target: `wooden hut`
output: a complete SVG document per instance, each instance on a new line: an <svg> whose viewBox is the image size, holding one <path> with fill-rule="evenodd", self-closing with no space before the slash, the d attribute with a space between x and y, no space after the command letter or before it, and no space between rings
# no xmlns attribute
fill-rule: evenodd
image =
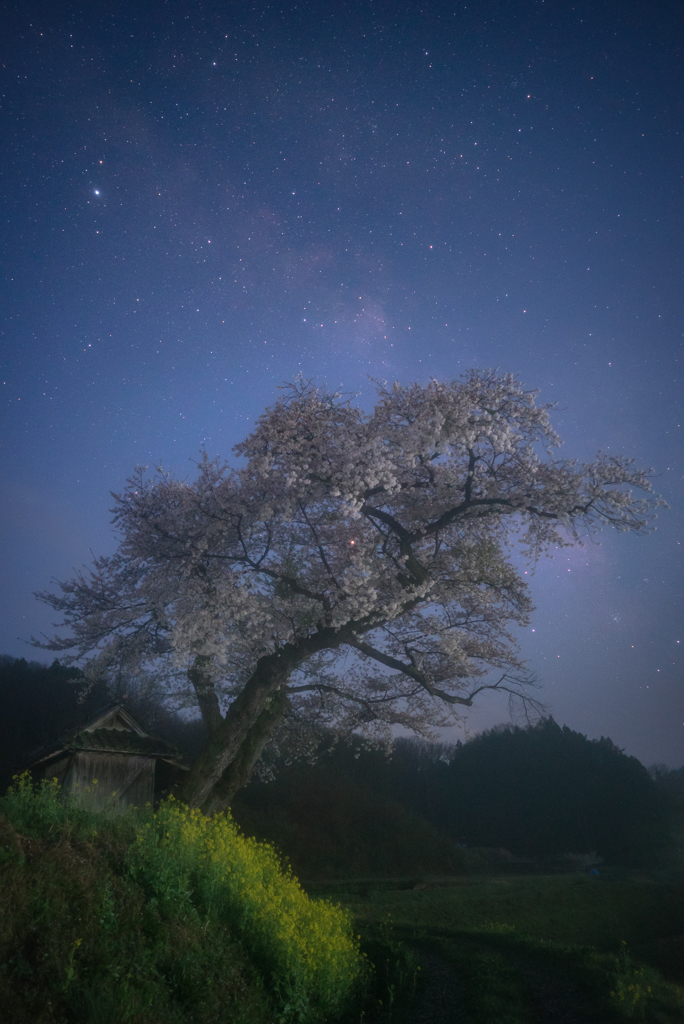
<svg viewBox="0 0 684 1024"><path fill-rule="evenodd" d="M188 770L171 744L148 733L120 703L103 710L94 718L67 735L54 747L41 752L30 761L31 770L46 779L56 778L63 793L77 799L80 804L96 811L107 810L120 814L130 806L141 807L154 801L155 789L159 790L160 774L168 786L173 774Z"/></svg>

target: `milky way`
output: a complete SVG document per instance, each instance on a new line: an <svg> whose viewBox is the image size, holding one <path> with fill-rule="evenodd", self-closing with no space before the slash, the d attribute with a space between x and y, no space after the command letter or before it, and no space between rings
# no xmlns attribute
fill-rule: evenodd
<svg viewBox="0 0 684 1024"><path fill-rule="evenodd" d="M137 462L192 475L201 446L226 457L285 382L299 373L356 394L367 409L375 396L368 377L403 381L456 377L471 367L510 370L558 407L552 418L569 458L591 459L599 447L657 468L656 488L671 503L650 539L608 535L542 563L531 581L537 609L521 642L554 717L591 736L606 735L646 762L684 762L684 688L682 684L682 451L681 124L684 84L674 27L645 4L429 4L349 3L142 5L125 0L113 13L64 4L33 4L5 25L2 348L3 415L0 452L3 488L1 653L37 657L21 638L50 629L51 614L30 595L114 546L107 508ZM506 719L506 708L489 700L469 719L473 731Z"/></svg>

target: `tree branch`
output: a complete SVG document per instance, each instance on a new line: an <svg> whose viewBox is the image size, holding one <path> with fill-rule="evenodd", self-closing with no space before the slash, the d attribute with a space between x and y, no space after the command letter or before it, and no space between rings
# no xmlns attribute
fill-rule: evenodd
<svg viewBox="0 0 684 1024"><path fill-rule="evenodd" d="M459 705L472 706L472 699L449 694L429 683L425 674L413 665L406 664L374 648L369 644L355 637L351 640L345 641L351 646L382 664L414 679L427 692L432 696L438 697L451 705Z"/></svg>
<svg viewBox="0 0 684 1024"><path fill-rule="evenodd" d="M313 536L322 561L328 574L340 593L344 593L343 589L330 568L328 561L315 529L308 517L304 507L300 502L300 509L305 520Z"/></svg>
<svg viewBox="0 0 684 1024"><path fill-rule="evenodd" d="M368 697L364 698L340 689L329 684L317 683L313 683L291 687L287 687L288 694L316 691L333 693L343 699L347 700L367 706L374 704L390 703L399 700L409 698L419 691L416 690L409 694L403 693L398 693L390 695L385 695L381 697Z"/></svg>
<svg viewBox="0 0 684 1024"><path fill-rule="evenodd" d="M213 680L209 671L210 658L202 655L196 655L193 666L188 669L187 675L195 690L201 714L209 735L213 734L223 722Z"/></svg>

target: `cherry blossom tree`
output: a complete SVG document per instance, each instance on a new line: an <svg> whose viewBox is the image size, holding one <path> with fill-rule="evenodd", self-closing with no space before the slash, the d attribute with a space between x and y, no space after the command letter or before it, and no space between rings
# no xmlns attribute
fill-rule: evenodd
<svg viewBox="0 0 684 1024"><path fill-rule="evenodd" d="M651 494L649 478L628 459L601 454L590 465L553 457L560 442L549 421L548 409L510 375L474 371L457 381L408 386L376 384L379 402L369 416L343 397L298 378L234 450L245 462L235 469L203 457L193 483L138 468L122 495L115 495L114 522L121 538L117 552L58 586L60 593L36 595L64 615L65 632L35 645L75 653L90 679L162 665L177 684L178 698L198 705L208 730L208 742L189 773L182 797L208 814L226 807L274 736L293 735L303 744L315 724L382 737L399 725L427 738L435 728L450 725L485 690L503 691L527 708L536 706L513 630L528 623L532 607L526 581L509 559L516 548L532 560L548 549L574 543L607 525L620 531L647 532L662 500Z"/></svg>

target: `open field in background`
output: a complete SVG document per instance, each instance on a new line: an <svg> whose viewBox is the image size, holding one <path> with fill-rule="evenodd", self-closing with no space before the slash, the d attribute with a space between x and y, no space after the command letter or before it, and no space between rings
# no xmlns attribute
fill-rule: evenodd
<svg viewBox="0 0 684 1024"><path fill-rule="evenodd" d="M635 1019L661 1024L684 1020L684 875L602 870L598 878L585 873L544 876L499 875L362 880L306 883L308 893L334 899L353 912L365 944L387 977L383 1012L370 1012L369 1020L461 1022L476 1024L531 1024L535 1022L577 1021L586 1024ZM398 941L421 962L415 994L411 996L412 967Z"/></svg>
<svg viewBox="0 0 684 1024"><path fill-rule="evenodd" d="M671 773L672 793L609 743L598 744L549 723L531 730L499 730L449 754L458 758L457 771L432 748L397 744L390 760L375 752L342 747L310 768L294 765L279 772L274 783L253 783L238 794L232 809L242 829L280 848L309 893L336 900L352 911L365 950L377 967L375 1001L368 1002L366 1021L386 1020L404 1024L596 1024L634 1019L661 1024L684 1021L684 873L682 869L682 805L678 773ZM565 792L568 778L566 748L591 762L599 756L630 786L613 788L613 775L596 785L590 770L578 791ZM593 831L580 848L599 855L569 856L563 852L578 848L577 809L593 806ZM457 830L461 811L471 813L475 791L481 822L472 819L466 847ZM540 756L527 781L519 776L530 750ZM520 783L516 792L499 792L512 779ZM552 775L560 785L550 793L543 788ZM473 845L479 828L480 841L509 847ZM467 778L468 758L478 762Z"/></svg>
<svg viewBox="0 0 684 1024"><path fill-rule="evenodd" d="M304 884L310 895L324 895L344 903L360 922L376 921L389 913L396 928L428 924L434 928L469 929L489 923L504 924L535 939L592 946L603 951L617 950L623 940L641 960L672 974L672 979L684 984L684 875L650 874L603 869L598 878L585 873L544 876L501 876L496 874L453 878L423 878Z"/></svg>

